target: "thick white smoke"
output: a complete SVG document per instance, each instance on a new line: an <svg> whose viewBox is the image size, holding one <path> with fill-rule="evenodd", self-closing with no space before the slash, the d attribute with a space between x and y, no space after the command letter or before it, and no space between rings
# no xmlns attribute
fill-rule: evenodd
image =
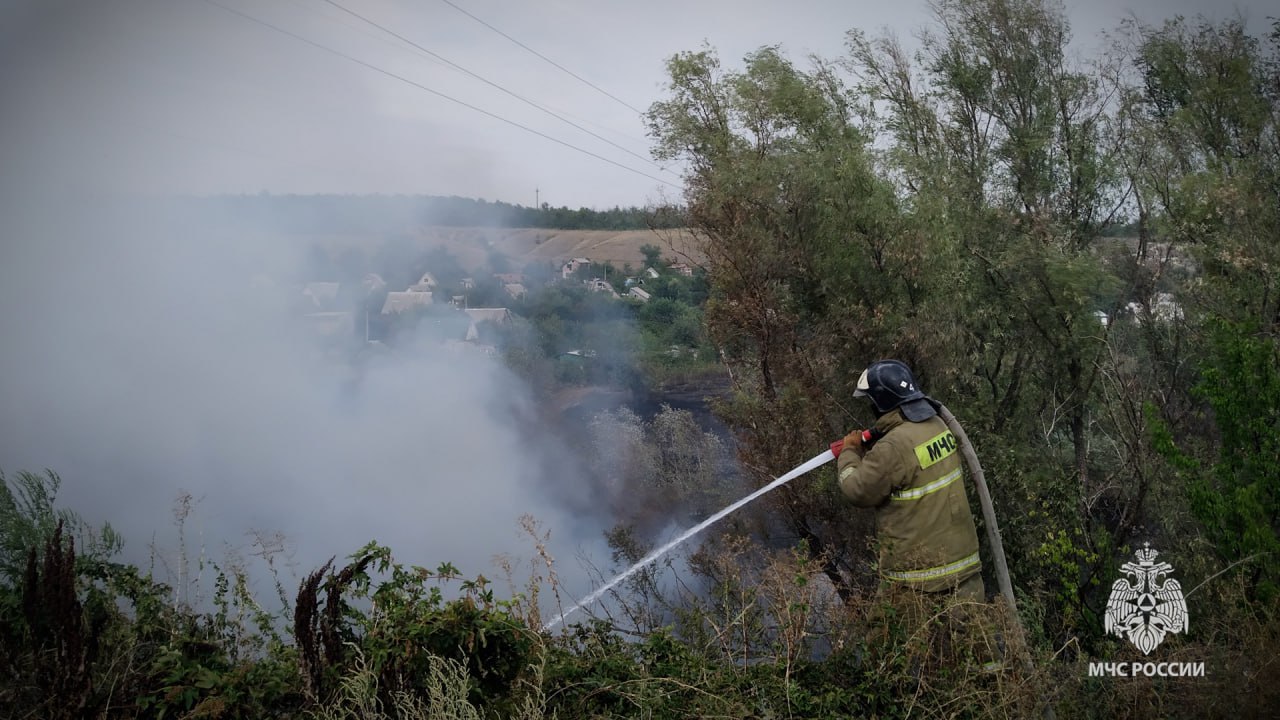
<svg viewBox="0 0 1280 720"><path fill-rule="evenodd" d="M4 263L0 264L0 398L0 466L7 471L51 467L64 477L63 502L95 522L110 521L126 534L129 560L146 563L153 532L165 552L175 551L170 510L179 492L190 492L199 503L188 525L188 546L204 543L215 558L225 544L244 545L249 530L280 531L293 542L301 572L376 538L409 562L433 565L446 559L468 573L495 574L491 558L500 552L530 557L533 544L518 537L519 515L531 512L553 530L553 549L571 580L579 543L598 544L600 525L561 507L577 476L576 463L555 437L541 429L527 388L496 359L445 350L432 341L407 339L392 351L326 355L280 300L295 290L255 286L253 279L299 266L302 253L285 238L248 241L203 232L192 217L143 215L137 203L68 196L37 214L31 208L6 207Z"/></svg>
<svg viewBox="0 0 1280 720"><path fill-rule="evenodd" d="M251 237L205 227L209 217L183 213L158 196L233 186L304 192L338 176L326 153L381 136L355 69L315 58L206 4L131 0L121 3L54 0L0 4L0 295L0 466L7 474L50 467L64 478L60 501L95 523L110 522L126 535L126 558L147 567L153 538L163 553L176 552L171 507L185 491L198 501L186 527L192 556L202 544L212 559L248 542L247 531L282 532L290 541L299 573L375 539L391 547L402 561L430 565L449 560L466 573L494 575L493 554L533 555L532 544L519 536L519 515L530 512L552 530L553 549L572 585L580 543L599 547L601 520L563 507L579 478L573 459L536 418L527 389L496 360L444 353L431 343L401 342L391 353L332 357L321 352L289 307L304 276L308 245L267 229ZM220 228L245 226L235 218L218 218ZM222 180L203 188L190 182L200 177Z"/></svg>

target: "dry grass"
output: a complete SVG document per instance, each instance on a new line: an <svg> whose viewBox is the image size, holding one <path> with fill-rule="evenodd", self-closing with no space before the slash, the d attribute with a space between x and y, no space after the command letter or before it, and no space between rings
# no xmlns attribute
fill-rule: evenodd
<svg viewBox="0 0 1280 720"><path fill-rule="evenodd" d="M429 670L425 685L421 689L424 700L407 691L392 692L392 708L388 709L379 698L378 675L370 666L358 646L352 644L349 651L353 659L350 671L343 677L336 695L328 703L310 712L310 717L316 720L481 720L481 712L468 701L469 679L466 668L462 664L450 659L433 656L427 657Z"/></svg>
<svg viewBox="0 0 1280 720"><path fill-rule="evenodd" d="M513 269L518 270L529 262L559 262L576 257L584 257L596 262L610 262L619 268L628 262L639 271L643 262L640 246L651 244L662 248L663 256L697 265L703 260L690 233L680 230L625 230L619 231L522 228L506 229L498 228L425 226L408 233L408 241L418 250L424 251L443 246L463 267L473 271L486 265L490 253L496 251L510 258ZM348 248L372 250L386 242L382 235L297 235L290 238L303 246L315 244L335 255Z"/></svg>

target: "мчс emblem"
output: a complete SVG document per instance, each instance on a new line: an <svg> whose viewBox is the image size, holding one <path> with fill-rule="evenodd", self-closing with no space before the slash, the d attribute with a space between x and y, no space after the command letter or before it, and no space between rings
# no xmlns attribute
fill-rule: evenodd
<svg viewBox="0 0 1280 720"><path fill-rule="evenodd" d="M1136 552L1138 563L1126 562L1120 569L1131 579L1119 579L1113 585L1105 613L1105 633L1125 637L1146 655L1160 644L1168 633L1182 633L1188 628L1189 620L1186 604L1179 581L1169 578L1159 581L1174 570L1167 562L1155 562L1158 552L1145 545Z"/></svg>

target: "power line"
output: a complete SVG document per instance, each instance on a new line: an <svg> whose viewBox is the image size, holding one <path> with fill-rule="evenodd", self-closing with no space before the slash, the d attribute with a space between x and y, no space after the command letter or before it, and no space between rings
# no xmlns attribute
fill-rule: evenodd
<svg viewBox="0 0 1280 720"><path fill-rule="evenodd" d="M326 3L396 38L433 58L438 60L490 86L583 132L665 172L671 172L649 158L648 158L602 136L533 101L526 98L426 48L404 36L332 0L322 0Z"/></svg>
<svg viewBox="0 0 1280 720"><path fill-rule="evenodd" d="M600 123L569 111L550 103L545 103L544 106L580 123L593 127L601 131L609 133L632 147L641 146L647 146L649 141L641 138L635 134L621 130L616 127Z"/></svg>
<svg viewBox="0 0 1280 720"><path fill-rule="evenodd" d="M556 62L474 15L449 0L442 0L444 3L522 48L606 96L640 115L645 113L641 110L601 88Z"/></svg>
<svg viewBox="0 0 1280 720"><path fill-rule="evenodd" d="M415 52L401 44L382 34L372 32L353 23L338 18L329 13L324 12L309 0L287 0L291 3L303 9L379 42L400 51L423 56L423 52ZM575 114L549 103L543 103L542 107L549 109L579 123L591 126L601 131L607 132L618 138L622 138L633 148L639 145L646 145L647 141L635 135ZM424 55L426 59L439 66L457 70L429 55ZM650 158L639 156L656 167L672 172Z"/></svg>
<svg viewBox="0 0 1280 720"><path fill-rule="evenodd" d="M322 10L306 0L287 0L292 4L308 12L323 18L333 23L349 29L373 40L404 53L414 55L418 54L413 52L396 42L379 34L360 27L354 23L344 19L336 17ZM427 58L439 66L444 64L431 58Z"/></svg>
<svg viewBox="0 0 1280 720"><path fill-rule="evenodd" d="M327 52L467 108L558 144L628 171L666 185L677 188L682 187L664 179L630 167L598 154L468 103L325 45L213 0L203 0L207 3L249 21L270 29Z"/></svg>

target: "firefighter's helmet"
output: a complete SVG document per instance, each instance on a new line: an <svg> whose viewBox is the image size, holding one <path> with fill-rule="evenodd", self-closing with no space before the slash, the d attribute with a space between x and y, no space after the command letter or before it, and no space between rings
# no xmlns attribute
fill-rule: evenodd
<svg viewBox="0 0 1280 720"><path fill-rule="evenodd" d="M924 393L920 389L910 368L903 362L896 360L881 360L870 365L859 377L854 395L856 397L869 397L878 414L883 414L900 407L907 420L918 422L933 416L936 412Z"/></svg>

